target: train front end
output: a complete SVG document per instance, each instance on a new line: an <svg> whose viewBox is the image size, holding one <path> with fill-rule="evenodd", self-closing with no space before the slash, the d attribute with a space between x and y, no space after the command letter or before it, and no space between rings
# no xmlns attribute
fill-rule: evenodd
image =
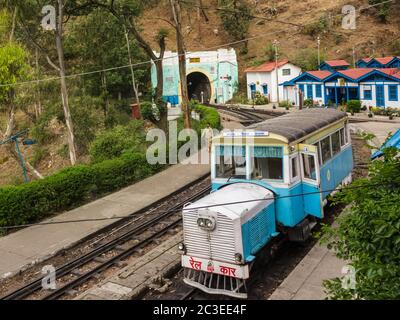
<svg viewBox="0 0 400 320"><path fill-rule="evenodd" d="M184 241L179 247L183 251L182 264L184 268L184 280L187 284L211 294L219 294L231 296L237 298L247 298L246 281L249 277L251 265L255 258L255 254L276 234L275 217L275 207L274 194L269 190L259 185L243 182L227 185L196 202L188 204L183 210L183 223Z"/></svg>

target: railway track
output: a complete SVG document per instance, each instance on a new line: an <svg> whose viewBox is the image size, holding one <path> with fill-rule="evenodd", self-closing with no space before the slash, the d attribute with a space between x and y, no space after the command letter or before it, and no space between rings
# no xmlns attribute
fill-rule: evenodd
<svg viewBox="0 0 400 320"><path fill-rule="evenodd" d="M285 114L280 112L273 112L266 110L258 110L245 108L238 106L214 105L208 105L229 114L241 117L240 123L246 126L256 123L275 117Z"/></svg>
<svg viewBox="0 0 400 320"><path fill-rule="evenodd" d="M56 281L62 284L57 289L49 291L43 290L42 283L43 277L39 277L34 280L2 297L3 300L17 300L26 299L34 295L42 300L50 300L57 299L72 292L77 288L107 269L115 265L121 264L123 260L175 229L180 225L182 220L180 211L187 202L194 201L210 192L209 182L207 179L207 186L202 188L194 194L175 204L167 210L149 209L151 213L142 213L138 218L136 214L129 219L132 219L113 231L120 233L111 240L104 236L96 241L96 247L88 252L56 268L55 273ZM204 181L204 177L199 184ZM122 233L121 229L126 229ZM132 221L133 217L137 218Z"/></svg>

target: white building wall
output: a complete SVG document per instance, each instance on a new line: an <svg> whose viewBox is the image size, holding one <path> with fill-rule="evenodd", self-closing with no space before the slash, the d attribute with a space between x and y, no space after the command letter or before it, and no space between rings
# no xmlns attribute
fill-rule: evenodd
<svg viewBox="0 0 400 320"><path fill-rule="evenodd" d="M370 107L376 107L377 105L376 85L384 85L384 89L385 105L386 108L400 108L400 86L398 82L368 82L364 83L360 83L360 99L362 103L363 106ZM398 101L390 101L389 98L389 85L396 85L398 90ZM371 100L365 100L364 97L364 89L369 86L371 89L372 95Z"/></svg>
<svg viewBox="0 0 400 320"><path fill-rule="evenodd" d="M263 92L262 84L265 83L268 85L268 93L267 97L269 98L270 102L277 102L277 88L279 88L279 97L280 101L286 100L286 94L285 94L283 86L277 86L276 69L271 72L247 72L247 93L248 99L251 99L251 89L250 84L254 83L256 86L256 90L262 94ZM278 84L281 84L287 81L289 81L295 78L301 74L301 68L298 67L290 63L288 63L278 68ZM290 69L290 75L283 76L283 69ZM290 102L295 102L295 95L291 93L290 98Z"/></svg>
<svg viewBox="0 0 400 320"><path fill-rule="evenodd" d="M320 105L326 104L325 103L325 101L326 89L323 83L319 82L299 82L297 85L298 90L297 93L297 105L300 100L299 94L300 88L299 90L299 85L304 85L303 99L306 100L308 99L308 85L312 85L313 87L313 101L314 101ZM321 97L316 97L316 87L317 85L321 85Z"/></svg>

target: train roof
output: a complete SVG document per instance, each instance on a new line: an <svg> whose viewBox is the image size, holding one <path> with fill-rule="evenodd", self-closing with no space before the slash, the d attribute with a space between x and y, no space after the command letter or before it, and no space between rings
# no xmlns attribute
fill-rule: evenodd
<svg viewBox="0 0 400 320"><path fill-rule="evenodd" d="M308 109L294 112L285 115L267 120L247 127L246 129L250 129L272 133L282 136L287 139L289 143L300 139L331 124L347 117L347 113L332 109Z"/></svg>

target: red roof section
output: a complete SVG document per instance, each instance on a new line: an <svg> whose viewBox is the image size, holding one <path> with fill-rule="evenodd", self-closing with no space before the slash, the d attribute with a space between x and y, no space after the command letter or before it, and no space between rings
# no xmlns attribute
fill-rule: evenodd
<svg viewBox="0 0 400 320"><path fill-rule="evenodd" d="M378 70L384 73L389 75L400 79L400 70L397 68L383 68L379 69L375 69Z"/></svg>
<svg viewBox="0 0 400 320"><path fill-rule="evenodd" d="M361 60L367 63L371 61L373 59L371 58L365 58L361 59Z"/></svg>
<svg viewBox="0 0 400 320"><path fill-rule="evenodd" d="M323 71L307 71L307 73L321 80L322 80L326 78L332 74L331 72L326 70L321 70Z"/></svg>
<svg viewBox="0 0 400 320"><path fill-rule="evenodd" d="M351 66L350 65L347 61L343 60L327 60L329 61L325 61L325 63L332 67Z"/></svg>
<svg viewBox="0 0 400 320"><path fill-rule="evenodd" d="M274 70L276 66L276 62L267 62L260 65L261 66L247 68L245 71L246 73L251 72L270 72ZM290 62L286 59L284 60L282 60L278 61L278 68Z"/></svg>
<svg viewBox="0 0 400 320"><path fill-rule="evenodd" d="M383 65L385 65L392 61L395 58L392 56L388 57L376 58L374 59Z"/></svg>
<svg viewBox="0 0 400 320"><path fill-rule="evenodd" d="M353 69L343 70L337 71L340 73L350 78L355 79L356 79L363 76L368 73L376 69L370 68L359 68L357 69Z"/></svg>

